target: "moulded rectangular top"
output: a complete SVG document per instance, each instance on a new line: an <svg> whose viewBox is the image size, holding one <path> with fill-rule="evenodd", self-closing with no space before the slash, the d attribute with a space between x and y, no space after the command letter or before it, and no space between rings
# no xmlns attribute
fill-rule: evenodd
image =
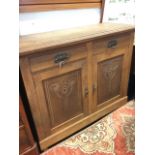
<svg viewBox="0 0 155 155"><path fill-rule="evenodd" d="M95 38L103 37L114 34L132 31L134 31L134 26L132 25L123 24L103 23L104 24L99 24L82 27L56 31L50 32L41 33L37 34L22 36L20 36L20 43L19 48L20 52L20 56L23 56L42 51L49 49L55 48L57 47L61 47L65 46L69 44L73 44L85 41L87 41L91 40Z"/></svg>

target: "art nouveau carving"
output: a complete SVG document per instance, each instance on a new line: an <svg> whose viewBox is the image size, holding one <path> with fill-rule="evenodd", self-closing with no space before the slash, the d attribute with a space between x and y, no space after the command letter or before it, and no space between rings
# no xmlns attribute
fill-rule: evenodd
<svg viewBox="0 0 155 155"><path fill-rule="evenodd" d="M67 81L63 81L59 83L55 83L50 85L49 88L50 86L51 91L55 91L54 92L57 96L57 97L61 98L70 96L70 95L72 92L75 82L74 80L70 81L66 80Z"/></svg>
<svg viewBox="0 0 155 155"><path fill-rule="evenodd" d="M102 62L98 64L98 104L100 104L118 95L119 95L120 91L121 74L122 68L122 56L119 56Z"/></svg>
<svg viewBox="0 0 155 155"><path fill-rule="evenodd" d="M52 119L51 118L52 123L51 121L52 126L55 126L63 122L68 120L74 116L80 113L82 113L82 97L81 92L82 94L81 87L81 77L80 79L81 74L80 71L73 71L75 72L70 72L70 73L59 76L54 77L46 80L45 82L44 80L44 86L47 102L49 109L50 115ZM54 114L53 112L54 110Z"/></svg>
<svg viewBox="0 0 155 155"><path fill-rule="evenodd" d="M109 92L113 91L112 82L112 81L115 77L117 73L117 71L119 67L118 63L116 66L109 65L104 69L103 70L103 75L105 76L106 80L108 80L109 83L108 88L108 92Z"/></svg>

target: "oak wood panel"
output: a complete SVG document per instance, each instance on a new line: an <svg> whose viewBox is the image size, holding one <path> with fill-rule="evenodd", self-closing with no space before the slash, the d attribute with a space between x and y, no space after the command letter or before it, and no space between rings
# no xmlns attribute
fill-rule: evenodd
<svg viewBox="0 0 155 155"><path fill-rule="evenodd" d="M104 53L106 54L101 54L94 56L93 63L93 84L94 88L93 99L92 111L96 111L97 109L104 108L104 106L105 106L118 99L122 97L122 88L123 90L122 83L123 82L122 80L124 77L124 70L123 65L125 65L124 60L124 54L126 50L124 49L121 50L110 54ZM104 67L104 63L108 62L109 61L114 59L115 61L115 58L118 58L123 59L120 62L120 64L118 65L120 70L121 73L120 74L118 69L116 73L119 75L117 75L115 80L118 80L119 85L116 85L118 84L114 82L114 85L118 87L115 87L115 93L108 93L107 89L106 91L105 88L106 86L109 87L108 83L108 79L103 77L102 77L104 72L108 72L111 70L107 70L103 67L102 71L101 69L103 64ZM116 61L116 64L119 63L119 62ZM110 72L110 76L112 73L113 72ZM111 64L113 67L113 62ZM113 89L113 84L112 87Z"/></svg>
<svg viewBox="0 0 155 155"><path fill-rule="evenodd" d="M90 8L100 8L101 4L99 3L70 3L72 4L68 3L70 4L40 4L42 5L38 4L40 5L35 4L31 5L21 5L19 6L19 10L21 13L24 12L34 12L47 11L62 10L75 9Z"/></svg>
<svg viewBox="0 0 155 155"><path fill-rule="evenodd" d="M122 56L118 56L120 57L115 57L98 63L97 72L97 104L101 104L110 99L118 95L120 95L120 86L121 82L122 64Z"/></svg>
<svg viewBox="0 0 155 155"><path fill-rule="evenodd" d="M50 110L50 115L52 119L51 124L51 128L56 126L78 115L82 113L83 113L83 108L82 93L81 95L82 89L81 77L81 73L78 69L78 71L74 71L61 76L49 79L44 81L43 85L44 85L45 92L48 106L49 112Z"/></svg>
<svg viewBox="0 0 155 155"><path fill-rule="evenodd" d="M76 3L88 3L97 2L101 2L101 0L19 0L20 5L36 4L61 4Z"/></svg>
<svg viewBox="0 0 155 155"><path fill-rule="evenodd" d="M134 26L124 24L120 24L104 23L105 24L100 24L89 26L85 26L78 28L74 28L65 30L49 32L37 34L32 35L20 36L20 56L23 56L29 54L36 53L42 51L42 52L47 50L48 49L52 49L58 47L66 46L83 42L91 40L102 37L102 38L116 34L121 34L127 32L133 32L134 30Z"/></svg>

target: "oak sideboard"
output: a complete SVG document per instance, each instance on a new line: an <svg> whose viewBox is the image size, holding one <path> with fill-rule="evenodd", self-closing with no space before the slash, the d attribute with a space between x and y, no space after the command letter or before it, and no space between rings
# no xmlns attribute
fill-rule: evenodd
<svg viewBox="0 0 155 155"><path fill-rule="evenodd" d="M41 149L43 150L83 128L104 116L127 102L127 93L130 68L134 36L134 26L129 25L104 23L105 24L100 24L70 29L23 36L20 37L20 68L27 96L34 121Z"/></svg>

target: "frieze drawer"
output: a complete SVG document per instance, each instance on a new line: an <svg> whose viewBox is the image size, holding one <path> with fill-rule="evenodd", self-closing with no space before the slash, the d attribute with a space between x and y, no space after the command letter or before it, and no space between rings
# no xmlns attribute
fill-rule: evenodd
<svg viewBox="0 0 155 155"><path fill-rule="evenodd" d="M109 53L114 52L119 50L123 50L123 49L128 47L129 45L129 37L130 39L129 35L125 34L121 35L115 35L101 39L96 39L98 40L93 41L93 50L94 52L92 53L97 54L105 52Z"/></svg>
<svg viewBox="0 0 155 155"><path fill-rule="evenodd" d="M85 58L87 53L86 52L87 49L86 48L85 44L82 44L78 45L69 47L56 49L45 51L42 53L37 55L33 55L29 57L31 69L32 72L35 72L50 68L57 67L59 67L63 65L64 64L80 59Z"/></svg>

